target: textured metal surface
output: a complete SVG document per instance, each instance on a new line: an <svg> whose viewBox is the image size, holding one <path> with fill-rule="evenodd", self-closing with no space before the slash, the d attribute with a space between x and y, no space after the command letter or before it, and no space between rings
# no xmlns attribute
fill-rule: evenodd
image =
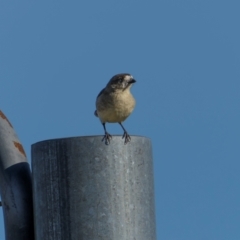
<svg viewBox="0 0 240 240"><path fill-rule="evenodd" d="M35 235L37 240L138 240L155 240L155 221L154 198L153 175L151 140L147 138L136 136L131 136L132 141L125 146L120 136L113 136L111 143L107 147L101 140L103 136L91 136L89 137L80 137L50 140L36 143L32 147L33 188L34 196L35 230Z"/></svg>
<svg viewBox="0 0 240 240"><path fill-rule="evenodd" d="M1 166L4 170L5 169L14 164L22 162L27 162L27 160L26 155L22 146L10 122L1 110L0 111L0 148Z"/></svg>
<svg viewBox="0 0 240 240"><path fill-rule="evenodd" d="M29 165L27 162L26 155L22 146L10 122L1 110L0 113L0 187L3 210L4 218L6 240L34 240L33 214L32 191L31 174Z"/></svg>

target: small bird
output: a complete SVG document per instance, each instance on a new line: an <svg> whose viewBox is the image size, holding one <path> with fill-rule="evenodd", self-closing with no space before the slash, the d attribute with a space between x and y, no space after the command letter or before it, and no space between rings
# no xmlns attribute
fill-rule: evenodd
<svg viewBox="0 0 240 240"><path fill-rule="evenodd" d="M116 75L112 77L106 86L98 95L96 101L96 109L94 113L100 120L104 128L105 134L102 140L103 142L105 139L105 144L108 145L112 137L107 131L105 126L106 122L111 123L119 123L122 128L124 132L123 136L124 144L126 144L131 141L131 138L124 127L123 127L122 123L132 112L135 106L135 100L130 91L132 84L136 82L132 75L126 73L122 73Z"/></svg>

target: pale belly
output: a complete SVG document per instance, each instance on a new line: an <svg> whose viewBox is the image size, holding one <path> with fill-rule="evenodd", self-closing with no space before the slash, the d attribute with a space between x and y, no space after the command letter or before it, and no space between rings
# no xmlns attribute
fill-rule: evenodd
<svg viewBox="0 0 240 240"><path fill-rule="evenodd" d="M129 97L127 102L126 99L117 101L111 104L106 104L105 107L101 107L97 108L98 116L100 118L101 122L107 122L111 123L122 122L130 115L133 110L135 106L135 101L133 97L130 100Z"/></svg>
<svg viewBox="0 0 240 240"><path fill-rule="evenodd" d="M106 108L106 110L99 112L98 111L98 115L101 121L104 122L114 123L118 122L122 122L130 115L132 111L121 111L109 110L111 109L107 110Z"/></svg>

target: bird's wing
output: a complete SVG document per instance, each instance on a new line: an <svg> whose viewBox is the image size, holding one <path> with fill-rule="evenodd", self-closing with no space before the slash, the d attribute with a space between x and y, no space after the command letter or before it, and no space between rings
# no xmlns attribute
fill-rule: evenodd
<svg viewBox="0 0 240 240"><path fill-rule="evenodd" d="M101 94L102 96L102 92L103 93L105 88L101 90L97 97L98 98Z"/></svg>
<svg viewBox="0 0 240 240"><path fill-rule="evenodd" d="M97 100L99 96L103 94L101 93L103 93L105 88L101 90L97 97ZM98 116L97 110L95 110L94 114L97 118Z"/></svg>
<svg viewBox="0 0 240 240"><path fill-rule="evenodd" d="M94 114L97 118L98 116L97 110L95 110Z"/></svg>

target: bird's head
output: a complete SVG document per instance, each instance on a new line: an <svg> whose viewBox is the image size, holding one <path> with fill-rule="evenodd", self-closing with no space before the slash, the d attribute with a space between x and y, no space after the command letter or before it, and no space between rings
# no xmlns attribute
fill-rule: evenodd
<svg viewBox="0 0 240 240"><path fill-rule="evenodd" d="M107 88L111 88L113 90L121 90L123 91L130 88L132 85L132 84L136 82L132 75L125 73L121 74L118 74L112 77L108 83L107 86Z"/></svg>

